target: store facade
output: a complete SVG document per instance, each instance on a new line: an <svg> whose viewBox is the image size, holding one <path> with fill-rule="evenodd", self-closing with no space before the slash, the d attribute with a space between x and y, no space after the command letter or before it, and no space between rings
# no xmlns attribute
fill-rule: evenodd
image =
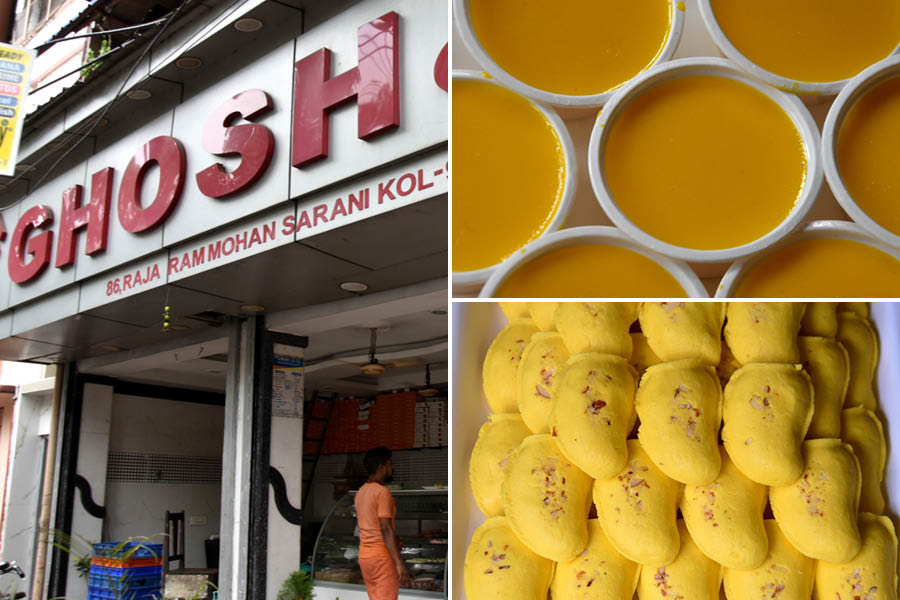
<svg viewBox="0 0 900 600"><path fill-rule="evenodd" d="M210 446L155 447L154 456L221 453L221 466L175 464L172 469L221 470L214 521L190 523L189 551L198 554L202 537L215 528L220 542L217 583L220 598L274 598L283 579L301 563L303 417L301 404L288 404L273 372L279 359L317 356L332 337L364 317L367 321L446 312L447 235L447 4L442 1L282 2L250 0L225 7L206 5L148 53L129 78L125 68L67 92L68 98L40 108L23 140L19 161L38 165L29 177L11 180L4 189L0 251L0 359L61 364L57 391L48 395L50 420L57 423L55 458L41 492L53 491L48 526L93 540L110 536L110 513L129 503L108 504L124 487L107 470L127 472L136 439L116 428L141 420L144 405L164 424L163 407L144 400L190 403L197 436ZM18 540L5 538L3 551L30 555L30 574L45 581L43 597L63 596L77 584L77 573L67 553L50 548L44 558L27 535ZM442 342L432 337L426 340L398 339L387 350L437 360ZM183 363L189 351L192 359L221 363L222 369L163 376L157 362ZM73 132L102 115L102 123L74 148ZM72 151L49 172L61 150Z"/></svg>

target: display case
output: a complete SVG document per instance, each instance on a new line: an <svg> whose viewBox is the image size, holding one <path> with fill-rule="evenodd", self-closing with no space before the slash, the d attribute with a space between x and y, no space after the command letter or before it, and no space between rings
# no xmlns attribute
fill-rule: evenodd
<svg viewBox="0 0 900 600"><path fill-rule="evenodd" d="M391 490L397 507L395 522L396 532L402 543L401 553L410 574L411 587L400 589L400 598L446 598L448 522L448 499L446 490ZM366 600L367 596L358 561L359 541L354 500L356 491L351 491L338 501L323 524L314 549L312 570L317 600Z"/></svg>

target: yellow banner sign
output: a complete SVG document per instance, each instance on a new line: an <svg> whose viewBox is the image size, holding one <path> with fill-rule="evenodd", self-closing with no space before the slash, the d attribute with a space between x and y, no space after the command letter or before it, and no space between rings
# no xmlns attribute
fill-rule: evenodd
<svg viewBox="0 0 900 600"><path fill-rule="evenodd" d="M25 103L28 93L31 65L37 53L33 50L0 43L0 175L10 176L14 174L19 144L25 116Z"/></svg>

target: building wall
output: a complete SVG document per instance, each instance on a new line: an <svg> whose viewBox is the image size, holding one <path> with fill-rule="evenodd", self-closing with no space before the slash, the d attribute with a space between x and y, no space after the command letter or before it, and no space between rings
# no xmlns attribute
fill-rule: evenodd
<svg viewBox="0 0 900 600"><path fill-rule="evenodd" d="M18 399L12 435L13 441L13 453L9 472L5 530L3 534L2 559L6 561L16 561L26 574L25 580L18 580L13 576L0 583L0 590L5 590L16 584L18 591L30 589L33 572L33 563L37 531L37 522L42 483L46 438L52 399L52 389L34 393L23 393Z"/></svg>
<svg viewBox="0 0 900 600"><path fill-rule="evenodd" d="M0 394L0 557L3 553L2 540L5 528L6 510L7 481L9 473L13 420L15 409L15 400L11 394Z"/></svg>
<svg viewBox="0 0 900 600"><path fill-rule="evenodd" d="M193 477L192 465L198 461L206 465L221 460L224 423L224 407L130 396L115 395L113 399L109 445L110 459L106 484L107 538L113 542L136 536L156 536L152 543L161 543L166 511L174 512L185 511L186 526L185 549L187 567L206 567L204 540L211 535L218 535L220 522L221 482L211 482L209 477ZM206 518L206 525L190 525L192 517Z"/></svg>

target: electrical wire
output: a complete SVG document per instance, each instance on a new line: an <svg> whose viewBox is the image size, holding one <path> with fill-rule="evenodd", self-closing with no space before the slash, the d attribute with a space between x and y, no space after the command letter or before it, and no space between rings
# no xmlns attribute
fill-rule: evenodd
<svg viewBox="0 0 900 600"><path fill-rule="evenodd" d="M183 9L194 0L183 0L179 6L169 14L164 24L151 40L144 48L138 59L134 62L116 93L98 117L90 120L90 126L84 134L74 132L61 144L66 145L77 136L82 136L58 157L35 184L35 188L39 187L61 162L71 154L85 139L91 135L98 125L102 121L119 98L136 70L149 52L153 48L160 37ZM7 187L23 176L21 175L15 177L5 185ZM23 198L4 208L9 209L26 198Z"/></svg>
<svg viewBox="0 0 900 600"><path fill-rule="evenodd" d="M115 48L86 63L81 64L80 66L58 77L31 90L30 93L35 93L58 82L95 64L101 62L106 58L126 48L139 39L135 37L127 40Z"/></svg>
<svg viewBox="0 0 900 600"><path fill-rule="evenodd" d="M98 117L87 119L70 132L67 138L61 142L62 146L68 145L70 141L79 136L82 136L78 143L90 135L96 127L103 119L118 98L137 67L177 14L194 0L185 0L182 4L164 18L169 19L155 36L139 59L134 64L131 70L116 94L106 106L104 110ZM242 5L242 0L234 0L229 8L201 29L206 30L227 19ZM31 189L36 189L65 157L76 148L73 146L56 161L52 165L45 176L40 179ZM26 173L21 173L6 182L0 190L7 188L24 177ZM28 194L22 198L0 208L0 210L5 210L16 206L27 198ZM190 38L180 44L173 50L173 54L180 51L194 39ZM35 162L29 172L49 158L52 154L46 154ZM82 133L86 128L87 132Z"/></svg>
<svg viewBox="0 0 900 600"><path fill-rule="evenodd" d="M33 48L40 54L45 48L48 48L58 43L83 38L105 35L109 35L148 28L165 21L170 16L168 14L158 19L150 22L109 30L104 30L83 34L74 35L61 38L52 39Z"/></svg>
<svg viewBox="0 0 900 600"><path fill-rule="evenodd" d="M113 98L106 106L100 116L93 120L88 131L58 158L35 184L35 188L39 187L53 171L68 155L72 153L85 138L91 135L98 125L106 116L112 107L120 97L129 81L138 67L168 27L185 7L190 4L194 0L182 0L181 4L172 12L157 33L145 47L138 58L133 64Z"/></svg>

